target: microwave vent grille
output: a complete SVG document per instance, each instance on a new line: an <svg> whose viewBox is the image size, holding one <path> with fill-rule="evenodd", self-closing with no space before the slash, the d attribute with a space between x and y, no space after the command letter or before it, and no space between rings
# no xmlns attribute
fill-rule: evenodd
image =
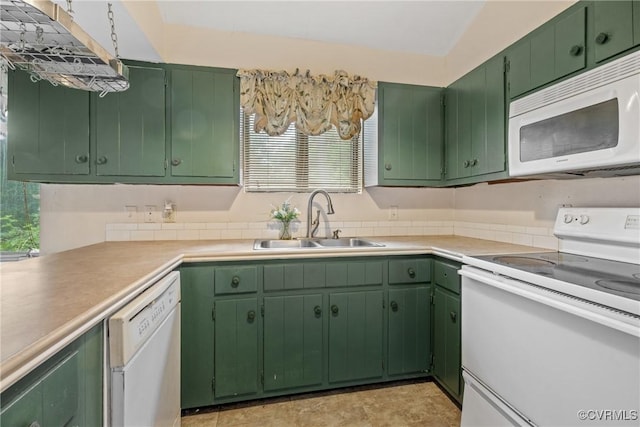
<svg viewBox="0 0 640 427"><path fill-rule="evenodd" d="M510 105L510 117L514 117L533 110L596 88L631 76L640 73L640 50L624 57L554 85L512 102Z"/></svg>

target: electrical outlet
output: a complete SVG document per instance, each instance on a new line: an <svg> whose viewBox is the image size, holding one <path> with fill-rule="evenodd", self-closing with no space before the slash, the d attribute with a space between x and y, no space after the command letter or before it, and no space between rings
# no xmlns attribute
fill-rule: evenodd
<svg viewBox="0 0 640 427"><path fill-rule="evenodd" d="M147 205L145 206L144 215L144 222L150 223L155 222L156 205Z"/></svg>
<svg viewBox="0 0 640 427"><path fill-rule="evenodd" d="M390 206L389 209L389 220L396 221L394 220L398 220L398 206Z"/></svg>

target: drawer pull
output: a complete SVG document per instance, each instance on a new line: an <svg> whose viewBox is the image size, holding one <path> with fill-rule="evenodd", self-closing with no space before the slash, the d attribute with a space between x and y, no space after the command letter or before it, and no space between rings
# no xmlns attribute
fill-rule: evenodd
<svg viewBox="0 0 640 427"><path fill-rule="evenodd" d="M99 165L103 165L107 163L107 157L105 156L100 156L96 161L97 164Z"/></svg>
<svg viewBox="0 0 640 427"><path fill-rule="evenodd" d="M457 318L457 313L453 311L450 312L451 321L455 323Z"/></svg>
<svg viewBox="0 0 640 427"><path fill-rule="evenodd" d="M86 163L88 160L88 156L83 154L81 155L77 155L75 158L75 162L79 164Z"/></svg>
<svg viewBox="0 0 640 427"><path fill-rule="evenodd" d="M231 281L231 285L233 288L237 288L239 286L240 282L240 278L237 276L233 276L232 280Z"/></svg>
<svg viewBox="0 0 640 427"><path fill-rule="evenodd" d="M407 271L408 274L411 279L415 278L416 274L415 270L413 268L409 268Z"/></svg>
<svg viewBox="0 0 640 427"><path fill-rule="evenodd" d="M571 47L569 52L571 56L577 56L581 55L583 48L582 50L582 46L578 45L575 45Z"/></svg>
<svg viewBox="0 0 640 427"><path fill-rule="evenodd" d="M254 310L250 310L247 314L247 319L249 323L252 323L254 321L256 314Z"/></svg>
<svg viewBox="0 0 640 427"><path fill-rule="evenodd" d="M339 309L337 305L332 305L331 308L332 313L335 315L337 315L339 313Z"/></svg>
<svg viewBox="0 0 640 427"><path fill-rule="evenodd" d="M320 306L315 306L314 308L314 312L316 316L316 317L320 317L320 316L322 312L322 310Z"/></svg>
<svg viewBox="0 0 640 427"><path fill-rule="evenodd" d="M398 311L398 303L396 301L392 301L390 304L391 309L395 312Z"/></svg>

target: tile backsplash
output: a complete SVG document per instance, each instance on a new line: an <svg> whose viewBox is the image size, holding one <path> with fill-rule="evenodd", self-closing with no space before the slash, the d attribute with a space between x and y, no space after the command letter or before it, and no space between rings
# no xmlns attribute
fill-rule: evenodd
<svg viewBox="0 0 640 427"><path fill-rule="evenodd" d="M342 236L415 236L438 235L455 235L524 245L550 249L558 249L558 239L553 236L553 229L545 227L530 227L500 224L481 223L458 221L348 221L342 222L336 221L318 232L318 236L329 236L331 230L340 229ZM277 239L280 225L276 222L265 222L191 223L115 223L106 225L105 241L179 240L266 239ZM294 222L292 226L293 237L303 237L306 231L304 223Z"/></svg>

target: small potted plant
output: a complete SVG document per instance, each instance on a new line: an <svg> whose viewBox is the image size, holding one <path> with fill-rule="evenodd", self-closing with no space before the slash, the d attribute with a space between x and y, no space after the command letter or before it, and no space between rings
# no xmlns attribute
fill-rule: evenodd
<svg viewBox="0 0 640 427"><path fill-rule="evenodd" d="M292 207L287 199L280 207L272 207L271 214L271 218L280 221L282 225L280 233L279 238L283 240L288 240L292 239L290 228L290 223L294 220L300 215L300 211L296 207Z"/></svg>

